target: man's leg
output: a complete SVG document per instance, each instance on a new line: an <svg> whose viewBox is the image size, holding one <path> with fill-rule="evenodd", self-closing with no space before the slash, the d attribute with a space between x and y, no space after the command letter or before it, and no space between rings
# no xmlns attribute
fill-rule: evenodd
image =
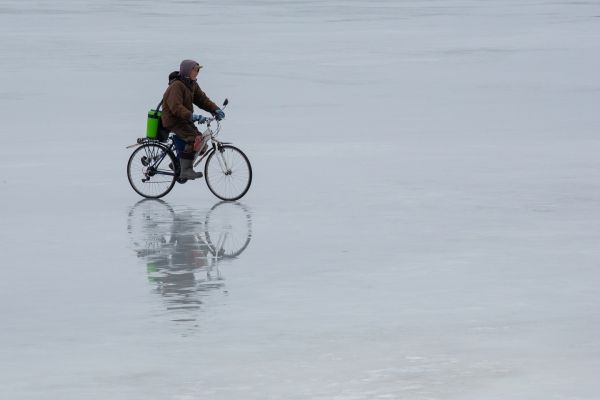
<svg viewBox="0 0 600 400"><path fill-rule="evenodd" d="M193 169L193 161L195 157L195 153L193 149L195 137L200 134L195 126L192 122L179 124L170 129L176 134L176 136L184 142L183 148L178 155L180 159L181 170L180 175L181 178L192 179L200 178L204 175L200 172L195 172Z"/></svg>

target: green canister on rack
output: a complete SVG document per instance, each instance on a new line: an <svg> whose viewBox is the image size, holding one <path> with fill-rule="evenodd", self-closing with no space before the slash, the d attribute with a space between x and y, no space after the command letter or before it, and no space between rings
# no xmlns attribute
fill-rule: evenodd
<svg viewBox="0 0 600 400"><path fill-rule="evenodd" d="M159 124L159 122L162 112L157 110L152 109L148 112L147 125L147 135L146 135L148 139L157 139Z"/></svg>

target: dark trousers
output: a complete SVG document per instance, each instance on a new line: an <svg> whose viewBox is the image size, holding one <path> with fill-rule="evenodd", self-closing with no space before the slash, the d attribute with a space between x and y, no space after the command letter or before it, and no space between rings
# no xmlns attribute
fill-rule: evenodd
<svg viewBox="0 0 600 400"><path fill-rule="evenodd" d="M194 143L196 136L200 135L200 133L192 121L184 121L174 125L174 126L169 129L174 132L176 136L175 144L178 155L178 157L185 159L193 159L195 155L193 148Z"/></svg>

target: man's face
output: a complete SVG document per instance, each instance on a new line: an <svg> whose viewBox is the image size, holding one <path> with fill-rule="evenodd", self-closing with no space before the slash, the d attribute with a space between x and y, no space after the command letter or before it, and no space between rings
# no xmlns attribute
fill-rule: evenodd
<svg viewBox="0 0 600 400"><path fill-rule="evenodd" d="M200 68L197 64L192 70L190 73L190 77L192 80L196 80L197 77L199 72Z"/></svg>

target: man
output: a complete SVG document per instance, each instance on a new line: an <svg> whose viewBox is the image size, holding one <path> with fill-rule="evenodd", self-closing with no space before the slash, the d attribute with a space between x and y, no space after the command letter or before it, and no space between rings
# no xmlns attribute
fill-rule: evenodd
<svg viewBox="0 0 600 400"><path fill-rule="evenodd" d="M176 145L179 151L181 171L179 177L189 179L194 179L202 177L202 173L193 171L193 162L195 155L193 146L197 136L201 134L196 127L195 122L203 123L207 118L193 113L193 105L211 113L219 120L225 117L224 112L210 100L197 84L196 79L202 66L193 60L186 59L181 62L180 66L179 75L170 80L169 85L163 96L161 120L164 126L177 136Z"/></svg>

